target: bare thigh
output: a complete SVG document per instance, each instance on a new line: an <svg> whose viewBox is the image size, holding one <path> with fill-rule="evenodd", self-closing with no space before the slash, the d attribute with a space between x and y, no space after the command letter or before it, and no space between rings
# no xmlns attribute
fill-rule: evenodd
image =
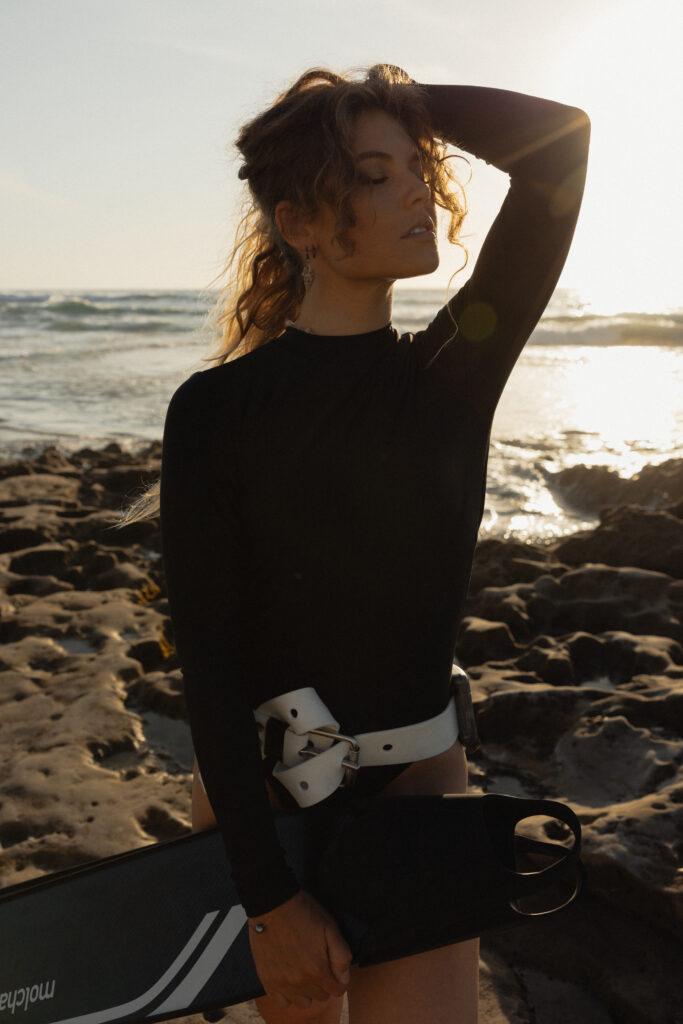
<svg viewBox="0 0 683 1024"><path fill-rule="evenodd" d="M352 966L347 992L350 1024L473 1024L477 1024L478 1006L478 990L479 938L381 964L365 967ZM457 741L450 749L437 757L414 763L383 790L382 795L423 795L467 792L467 760L461 743ZM340 1024L344 997L333 997L323 1004L313 1003L308 1010L278 1007L268 995L254 1000L266 1024ZM215 818L206 794L197 777L197 762L193 782L192 831L198 831L215 825ZM275 792L269 787L271 804L276 811L282 809Z"/></svg>

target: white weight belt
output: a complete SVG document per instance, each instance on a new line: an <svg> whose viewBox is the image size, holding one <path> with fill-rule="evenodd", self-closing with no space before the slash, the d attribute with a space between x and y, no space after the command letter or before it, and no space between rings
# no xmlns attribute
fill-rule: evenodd
<svg viewBox="0 0 683 1024"><path fill-rule="evenodd" d="M254 712L260 733L262 754L265 754L265 732L268 719L272 716L288 724L283 739L283 760L276 763L272 774L290 793L301 807L308 807L328 797L345 782L350 781L355 771L362 767L407 763L435 756L450 748L458 738L459 732L454 696L440 714L427 720L401 727L349 736L340 732L339 724L313 687L303 687L280 695L261 704Z"/></svg>

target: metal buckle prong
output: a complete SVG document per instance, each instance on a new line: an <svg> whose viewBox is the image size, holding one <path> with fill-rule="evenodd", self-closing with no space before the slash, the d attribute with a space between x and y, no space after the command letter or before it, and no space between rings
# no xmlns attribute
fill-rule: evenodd
<svg viewBox="0 0 683 1024"><path fill-rule="evenodd" d="M331 730L318 728L308 730L308 734L320 735L330 739L339 740L343 740L349 744L349 750L347 756L340 762L345 769L345 777L340 786L346 786L350 785L354 777L354 773L359 769L358 759L358 755L360 751L360 746L355 737ZM307 747L299 751L300 756L314 756L324 752L314 747Z"/></svg>
<svg viewBox="0 0 683 1024"><path fill-rule="evenodd" d="M352 750L357 753L360 751L360 747L355 737L331 730L318 728L308 730L309 734L321 735L327 738L332 739L343 740L349 744Z"/></svg>

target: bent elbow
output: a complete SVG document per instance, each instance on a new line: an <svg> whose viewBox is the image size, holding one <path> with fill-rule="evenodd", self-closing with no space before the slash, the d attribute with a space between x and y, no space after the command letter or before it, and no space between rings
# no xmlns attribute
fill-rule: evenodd
<svg viewBox="0 0 683 1024"><path fill-rule="evenodd" d="M574 116L573 127L579 138L585 142L586 148L590 140L591 128L591 121L589 115L581 108L573 107Z"/></svg>

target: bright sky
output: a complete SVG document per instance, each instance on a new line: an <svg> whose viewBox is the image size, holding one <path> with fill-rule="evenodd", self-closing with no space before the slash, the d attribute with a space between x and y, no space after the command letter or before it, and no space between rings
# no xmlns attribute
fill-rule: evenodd
<svg viewBox="0 0 683 1024"><path fill-rule="evenodd" d="M573 0L569 3L528 0L287 0L4 0L0 6L0 95L0 289L201 288L209 285L231 247L233 216L241 195L231 145L242 122L259 111L306 68L320 64L341 71L382 61L398 64L419 81L484 85L530 93L583 107L593 120L589 175L580 220L560 284L578 288L602 310L648 310L683 303L680 231L683 223L680 44L683 33L681 0ZM508 187L508 177L474 158L465 225L471 254L467 270L453 281L456 289L465 280ZM434 275L406 282L414 286L443 286L461 261L460 250L441 243L442 265Z"/></svg>

